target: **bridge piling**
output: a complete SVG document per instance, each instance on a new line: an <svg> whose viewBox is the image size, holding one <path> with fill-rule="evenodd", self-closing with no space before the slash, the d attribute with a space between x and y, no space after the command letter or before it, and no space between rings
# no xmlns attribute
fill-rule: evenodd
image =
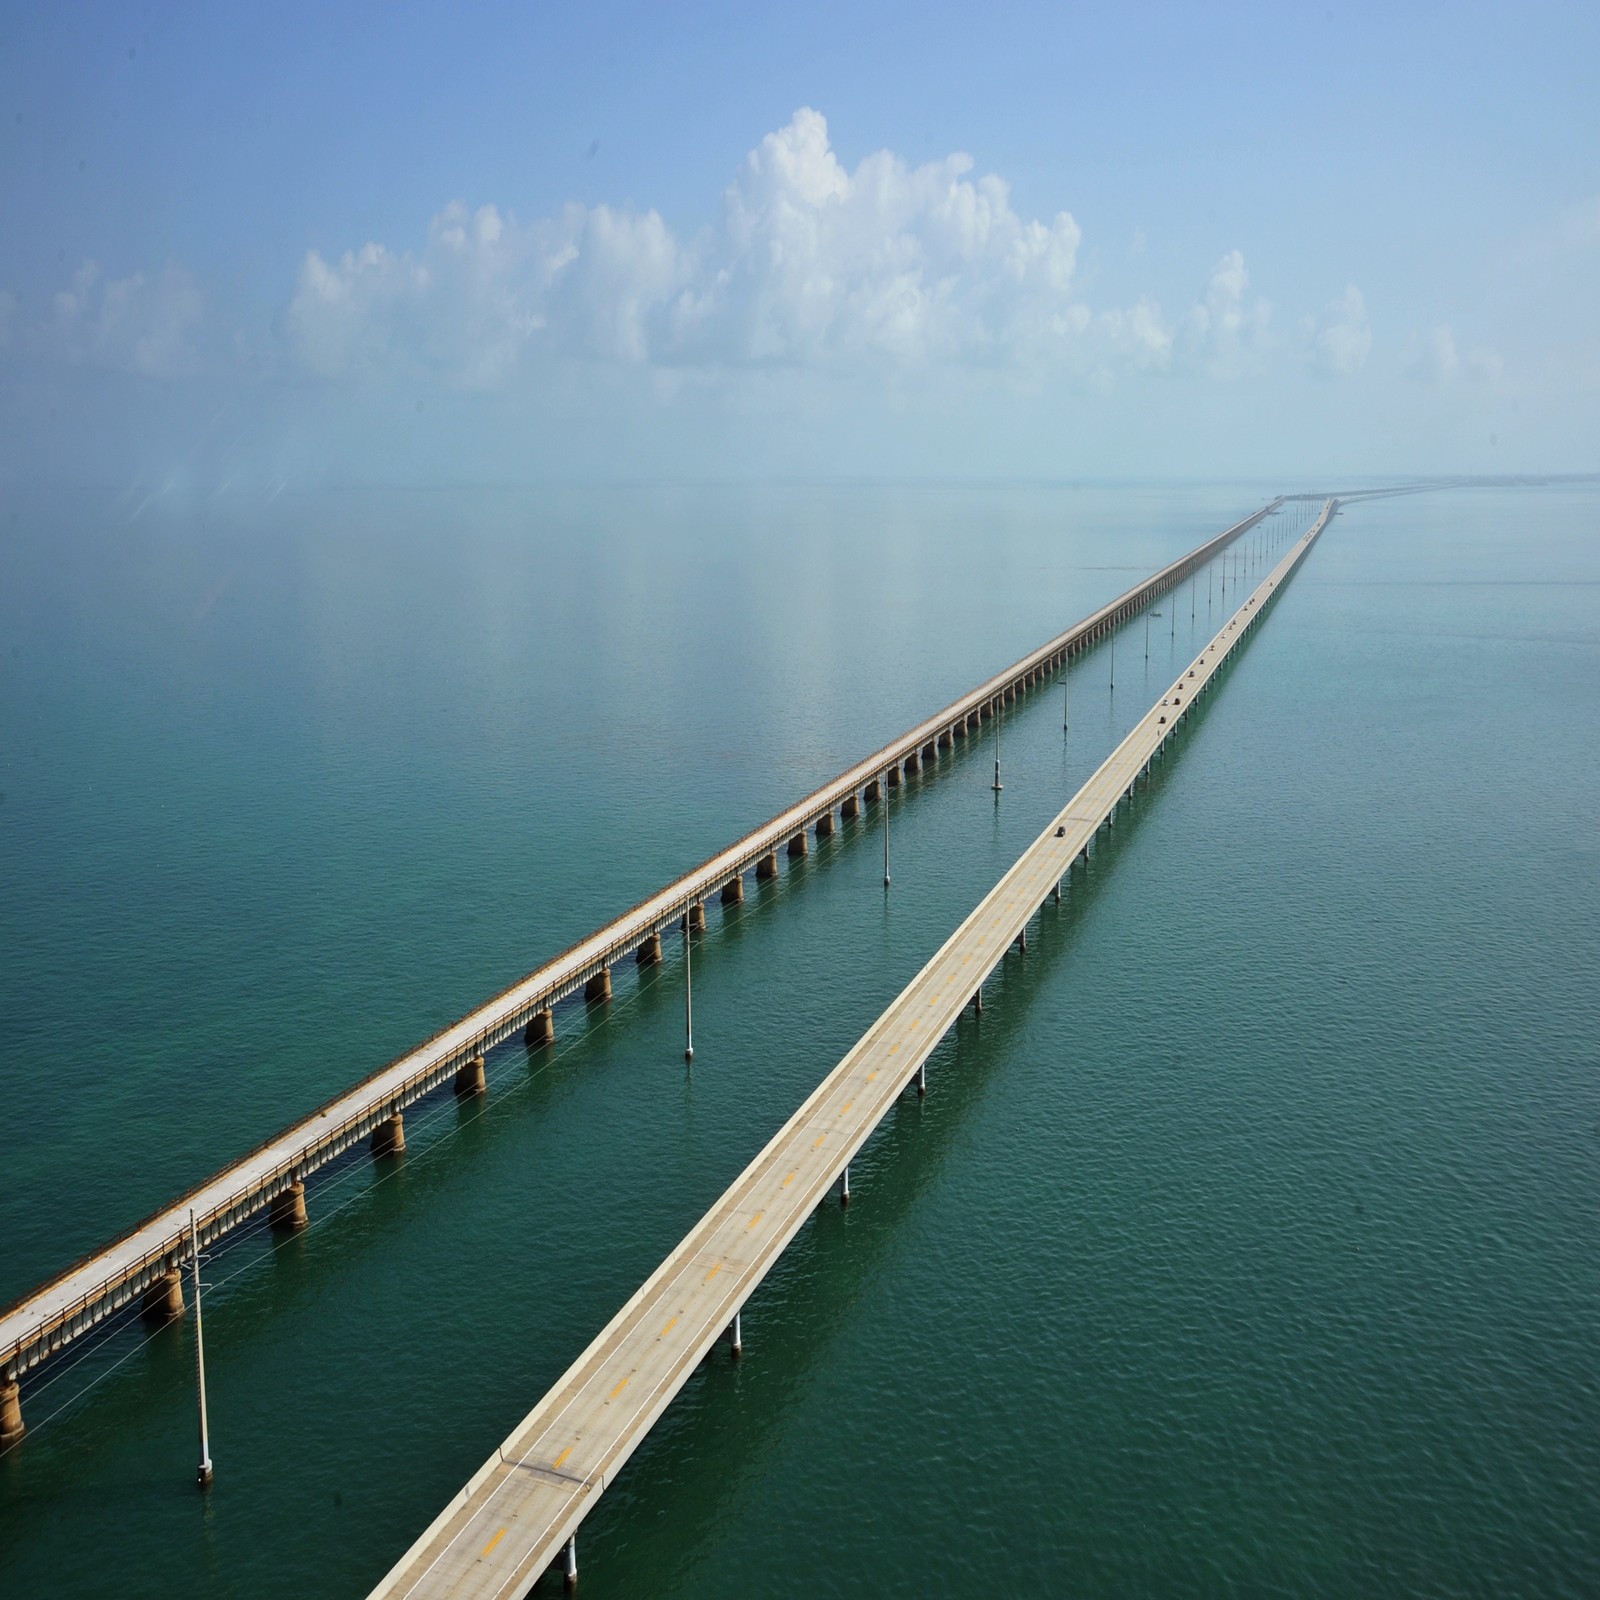
<svg viewBox="0 0 1600 1600"><path fill-rule="evenodd" d="M599 972L590 977L585 984L584 995L585 1001L590 1004L600 1004L609 1003L612 997L612 984L609 968L602 968Z"/></svg>
<svg viewBox="0 0 1600 1600"><path fill-rule="evenodd" d="M742 874L734 878L722 887L720 898L721 902L724 906L742 904L744 900L744 886Z"/></svg>
<svg viewBox="0 0 1600 1600"><path fill-rule="evenodd" d="M841 821L847 821L855 819L859 815L860 807L860 802L856 794L853 792L844 799L841 806L840 815Z"/></svg>
<svg viewBox="0 0 1600 1600"><path fill-rule="evenodd" d="M486 1072L484 1058L480 1055L475 1055L462 1063L457 1072L454 1083L454 1092L459 1097L472 1097L486 1093ZM607 972L605 998L609 999L609 976Z"/></svg>
<svg viewBox="0 0 1600 1600"><path fill-rule="evenodd" d="M575 1534L567 1539L563 1551L563 1590L571 1594L577 1587L578 1575Z"/></svg>
<svg viewBox="0 0 1600 1600"><path fill-rule="evenodd" d="M741 1311L735 1311L734 1317L727 1330L727 1336L730 1344L732 1359L738 1362L742 1357L742 1332Z"/></svg>
<svg viewBox="0 0 1600 1600"><path fill-rule="evenodd" d="M26 1431L20 1405L20 1384L14 1379L0 1380L0 1448L8 1447L21 1439Z"/></svg>
<svg viewBox="0 0 1600 1600"><path fill-rule="evenodd" d="M527 1024L524 1033L524 1042L527 1047L534 1048L551 1045L554 1041L553 1011L547 1008L536 1012Z"/></svg>
<svg viewBox="0 0 1600 1600"><path fill-rule="evenodd" d="M819 840L834 835L836 824L831 807L816 818L815 830L816 835Z"/></svg>
<svg viewBox="0 0 1600 1600"><path fill-rule="evenodd" d="M165 1325L182 1317L185 1312L182 1290L180 1269L175 1266L168 1269L144 1290L141 1305L141 1315L145 1321L158 1326Z"/></svg>
<svg viewBox="0 0 1600 1600"><path fill-rule="evenodd" d="M369 1147L374 1158L399 1155L406 1151L403 1114L397 1111L374 1129Z"/></svg>
<svg viewBox="0 0 1600 1600"><path fill-rule="evenodd" d="M794 859L806 856L809 848L807 832L803 829L788 840L787 853L790 859Z"/></svg>
<svg viewBox="0 0 1600 1600"><path fill-rule="evenodd" d="M707 922L704 901L693 901L690 905L686 914L688 930L692 933L705 933L707 929Z"/></svg>
<svg viewBox="0 0 1600 1600"><path fill-rule="evenodd" d="M847 1163L842 1172L840 1182L840 1201L841 1207L848 1207L851 1199L849 1179L849 1167Z"/></svg>
<svg viewBox="0 0 1600 1600"><path fill-rule="evenodd" d="M657 931L647 936L636 952L636 965L642 968L660 963L663 959L660 933Z"/></svg>
<svg viewBox="0 0 1600 1600"><path fill-rule="evenodd" d="M756 868L756 876L759 882L774 879L778 876L778 860L775 850L759 859Z"/></svg>
<svg viewBox="0 0 1600 1600"><path fill-rule="evenodd" d="M308 1226L308 1216L305 1201L305 1188L303 1180L297 1179L272 1202L269 1219L271 1227L280 1231L299 1231Z"/></svg>

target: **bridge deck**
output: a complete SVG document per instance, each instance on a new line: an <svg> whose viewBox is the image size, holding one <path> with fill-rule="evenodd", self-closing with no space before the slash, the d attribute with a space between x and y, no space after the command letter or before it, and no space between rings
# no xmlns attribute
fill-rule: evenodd
<svg viewBox="0 0 1600 1600"><path fill-rule="evenodd" d="M539 1012L582 990L590 979L632 954L652 935L676 926L689 906L704 900L888 771L915 756L947 730L964 730L969 716L989 714L1006 694L1020 692L1176 584L1276 508L1276 500L1175 561L552 960L447 1029L393 1062L0 1313L0 1379L13 1380L129 1302L187 1256L189 1213L195 1212L201 1245L208 1244L266 1206L296 1182L372 1134L381 1123L448 1081L461 1064L516 1035Z"/></svg>
<svg viewBox="0 0 1600 1600"><path fill-rule="evenodd" d="M741 1175L373 1591L373 1600L429 1596L476 1600L522 1594L549 1567L577 1526L916 1073L936 1045L1168 739L1325 526L1335 506L1330 500L1310 530L1294 544L1213 639Z"/></svg>

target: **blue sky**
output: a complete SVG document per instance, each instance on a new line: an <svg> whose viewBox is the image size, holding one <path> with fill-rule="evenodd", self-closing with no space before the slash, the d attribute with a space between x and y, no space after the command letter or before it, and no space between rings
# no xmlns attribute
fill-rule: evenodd
<svg viewBox="0 0 1600 1600"><path fill-rule="evenodd" d="M0 23L0 481L232 484L501 481L567 477L1290 475L1600 469L1600 7L1588 6L784 6L349 6L103 6L4 6Z"/></svg>

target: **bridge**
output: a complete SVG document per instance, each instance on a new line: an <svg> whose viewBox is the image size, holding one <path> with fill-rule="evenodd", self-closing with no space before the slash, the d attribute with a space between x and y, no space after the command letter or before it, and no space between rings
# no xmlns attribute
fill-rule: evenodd
<svg viewBox="0 0 1600 1600"><path fill-rule="evenodd" d="M155 1322L184 1314L180 1268L192 1256L269 1207L273 1226L290 1230L307 1225L305 1178L365 1141L377 1157L404 1149L404 1111L449 1083L463 1096L485 1091L487 1052L518 1035L532 1049L554 1043L555 1006L579 993L592 1004L610 1000L613 967L631 957L641 966L661 960L663 932L705 929L705 902L714 895L726 904L743 900L745 876L776 877L782 857L804 856L810 837L824 837L946 752L1223 551L1285 503L1281 496L1174 561L545 964L462 1019L360 1082L0 1312L0 1448L15 1442L24 1432L20 1379L37 1365L136 1301Z"/></svg>
<svg viewBox="0 0 1600 1600"><path fill-rule="evenodd" d="M982 985L1050 899L1060 900L1063 880L1174 737L1181 723L1256 626L1337 509L1330 498L1315 521L890 1006L456 1496L372 1592L371 1600L487 1600L522 1594L558 1560L569 1584L576 1581L576 1529L708 1352L724 1335L741 1351L740 1311L796 1233L836 1184L848 1203L850 1161L910 1084L924 1091L927 1058L967 1005L981 1006Z"/></svg>

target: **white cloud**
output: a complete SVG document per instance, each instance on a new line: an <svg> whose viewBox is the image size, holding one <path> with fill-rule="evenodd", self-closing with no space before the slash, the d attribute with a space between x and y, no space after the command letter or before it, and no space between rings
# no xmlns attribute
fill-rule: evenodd
<svg viewBox="0 0 1600 1600"><path fill-rule="evenodd" d="M1269 303L1248 297L1249 276L1240 250L1229 251L1213 269L1201 300L1192 306L1182 322L1179 338L1183 351L1214 377L1229 378L1239 376L1254 357L1268 345L1271 310Z"/></svg>
<svg viewBox="0 0 1600 1600"><path fill-rule="evenodd" d="M535 352L658 365L847 364L868 360L1034 363L1084 334L1091 315L1072 295L1080 229L1065 211L1048 222L1024 219L1011 207L1008 186L994 175L971 179L972 159L960 153L915 169L887 150L868 157L851 173L837 160L822 115L803 109L747 156L724 195L720 223L687 246L656 212L574 205L525 227L488 205L471 214L458 201L433 220L425 248L415 257L372 242L331 262L314 250L306 256L286 321L291 339L305 365L327 377L407 361L467 384L499 383Z"/></svg>
<svg viewBox="0 0 1600 1600"><path fill-rule="evenodd" d="M1452 329L1447 325L1437 325L1425 337L1412 336L1405 368L1408 375L1424 383L1443 384L1461 378L1478 383L1491 384L1498 381L1503 371L1503 361L1496 352L1485 348L1475 348L1462 355L1458 350Z"/></svg>
<svg viewBox="0 0 1600 1600"><path fill-rule="evenodd" d="M196 372L201 365L197 342L205 312L204 299L197 279L182 265L172 261L152 278L137 272L126 278L106 280L98 263L86 260L66 288L53 297L51 329L69 361L103 366L157 378L175 378Z"/></svg>
<svg viewBox="0 0 1600 1600"><path fill-rule="evenodd" d="M1330 303L1315 317L1306 319L1303 325L1308 358L1314 368L1329 376L1345 376L1357 372L1364 366L1371 347L1371 335L1364 297L1356 286L1351 283L1340 297Z"/></svg>

